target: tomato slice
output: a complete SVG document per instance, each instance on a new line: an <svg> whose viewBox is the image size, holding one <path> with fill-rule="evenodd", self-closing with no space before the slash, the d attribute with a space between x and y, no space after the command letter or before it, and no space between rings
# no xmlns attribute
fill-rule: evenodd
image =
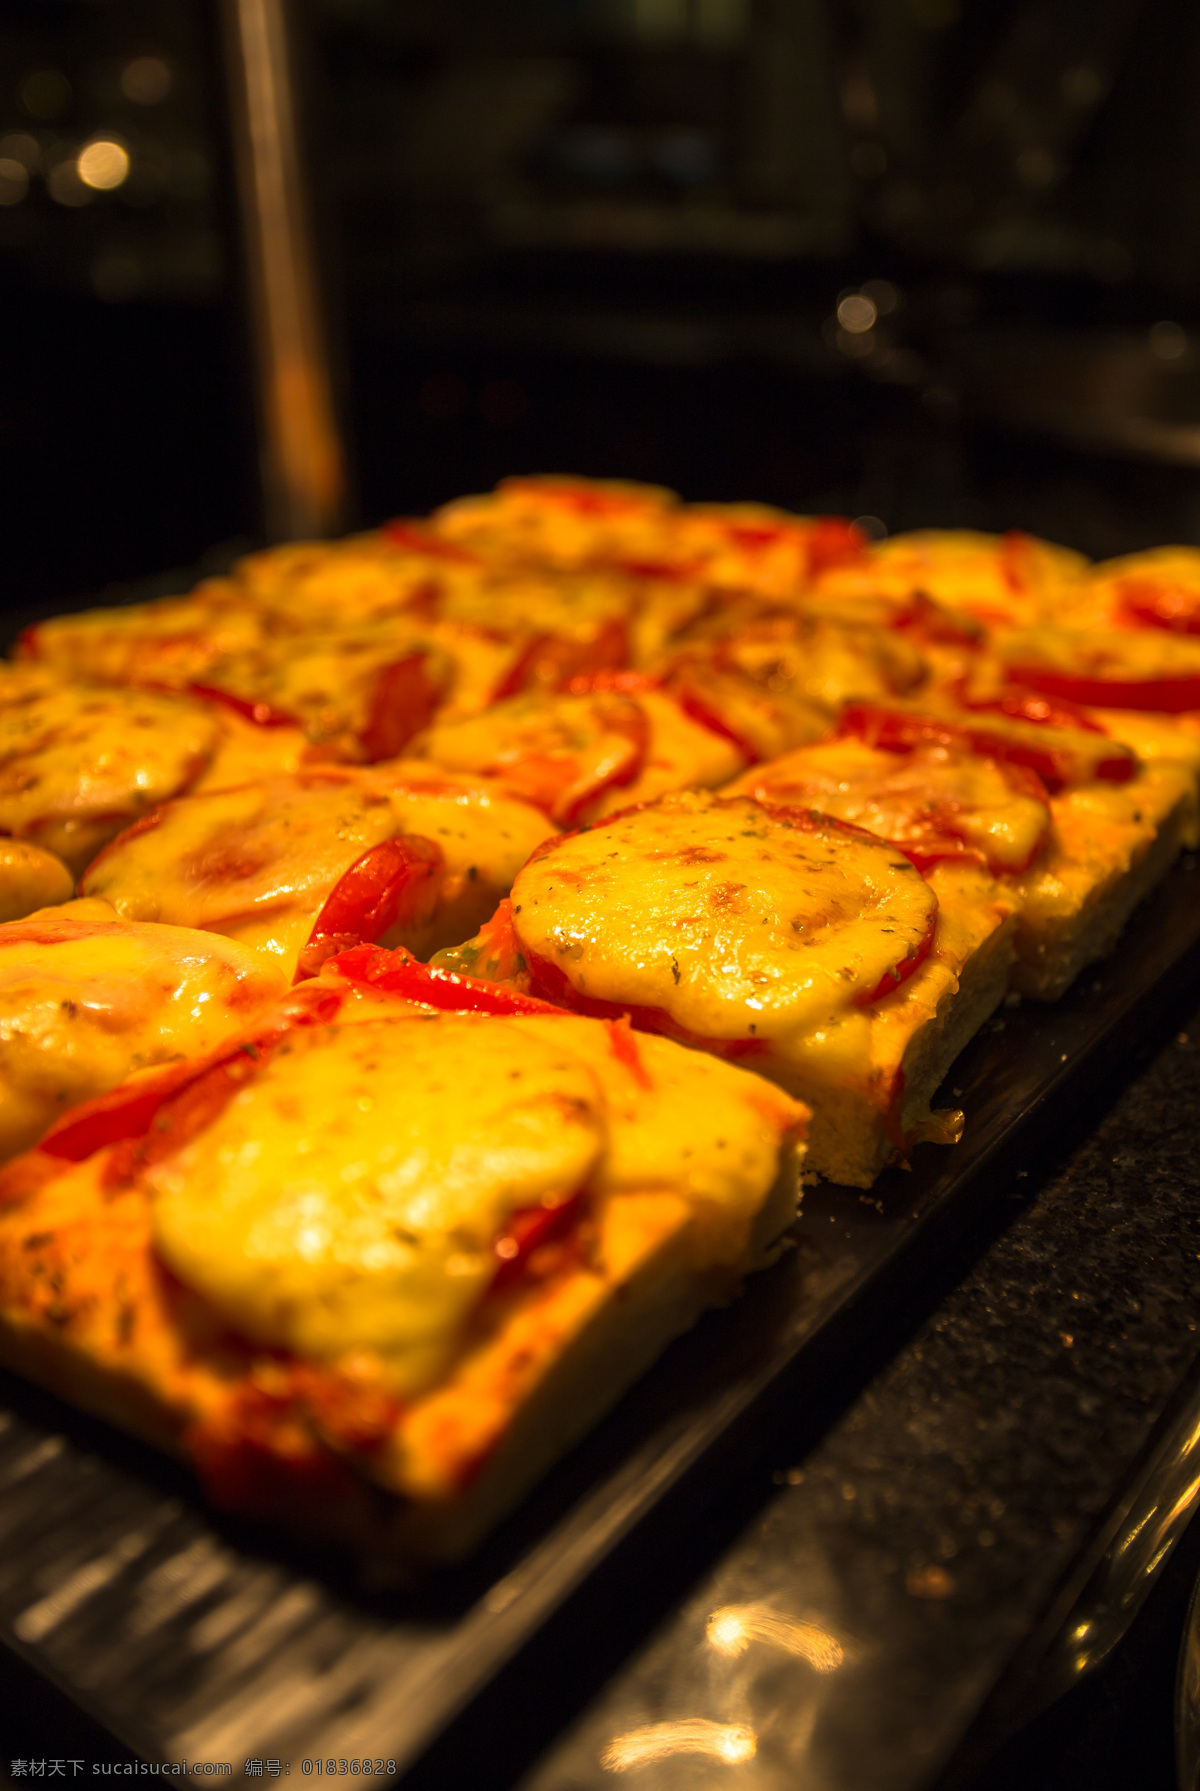
<svg viewBox="0 0 1200 1791"><path fill-rule="evenodd" d="M869 547L868 539L861 530L846 518L835 516L824 516L816 519L807 534L806 541L809 578L815 577L828 568L859 563L866 558Z"/></svg>
<svg viewBox="0 0 1200 1791"><path fill-rule="evenodd" d="M1151 626L1171 632L1195 635L1200 633L1200 586L1173 581L1143 578L1121 580L1116 591L1118 605L1125 618L1136 626Z"/></svg>
<svg viewBox="0 0 1200 1791"><path fill-rule="evenodd" d="M1114 679L1067 673L1035 665L1013 665L1008 673L1012 680L1053 698L1105 708L1176 714L1200 709L1200 675L1169 676L1147 679Z"/></svg>
<svg viewBox="0 0 1200 1791"><path fill-rule="evenodd" d="M392 545L434 558L472 566L479 564L478 556L440 535L419 520L396 518L385 524L382 531L384 538Z"/></svg>
<svg viewBox="0 0 1200 1791"><path fill-rule="evenodd" d="M358 985L446 1011L471 1012L496 1015L542 1014L562 1012L560 1007L476 978L420 962L403 948L388 951L376 946L365 945L342 952L326 961L322 975L332 975Z"/></svg>
<svg viewBox="0 0 1200 1791"><path fill-rule="evenodd" d="M604 623L590 640L578 641L548 633L538 634L529 641L493 692L492 701L498 702L529 689L561 691L575 679L597 673L619 671L626 666L630 653L629 633L624 617L614 617Z"/></svg>
<svg viewBox="0 0 1200 1791"><path fill-rule="evenodd" d="M922 872L948 861L985 867L994 875L1018 875L1030 867L1045 844L1052 823L1048 797L1040 779L1025 767L1002 764L977 754L943 748L893 755L850 738L824 741L768 764L757 781L742 780L740 788L765 806L802 803L862 827L888 841Z"/></svg>
<svg viewBox="0 0 1200 1791"><path fill-rule="evenodd" d="M577 991L559 967L548 960L526 950L525 954L532 987L545 998L538 1006L543 1012L547 1003L555 1011L565 1011L618 1024L625 1020L636 1030L667 1037L684 1044L722 1057L737 1059L761 1055L770 1047L765 1039L723 1039L703 1036L680 1025L663 1008L633 1004L619 1004L584 995Z"/></svg>
<svg viewBox="0 0 1200 1791"><path fill-rule="evenodd" d="M534 1253L545 1245L561 1241L577 1224L584 1210L584 1195L581 1191L560 1202L515 1209L508 1217L505 1227L492 1245L497 1264L485 1298L504 1292L528 1272Z"/></svg>
<svg viewBox="0 0 1200 1791"><path fill-rule="evenodd" d="M299 718L262 700L244 698L219 687L202 683L191 683L186 688L188 694L224 706L256 725L267 728L290 727L299 727L303 725Z"/></svg>
<svg viewBox="0 0 1200 1791"><path fill-rule="evenodd" d="M976 713L999 713L1011 718L1054 727L1077 728L1087 732L1107 734L1107 730L1084 708L1063 698L1052 698L1045 694L1015 686L997 698L975 699L960 686L956 692L957 701L966 709Z"/></svg>
<svg viewBox="0 0 1200 1791"><path fill-rule="evenodd" d="M1137 756L1124 744L1104 737L1104 746L1091 750L1066 736L1066 730L1039 738L1038 727L999 721L993 726L964 717L963 721L863 704L851 704L843 712L836 731L841 735L852 735L886 751L904 752L935 745L971 751L1004 763L1020 765L1035 773L1050 793L1090 780L1124 783L1137 773Z"/></svg>
<svg viewBox="0 0 1200 1791"><path fill-rule="evenodd" d="M763 754L745 729L738 726L737 718L732 712L732 702L728 700L722 705L720 688L712 678L705 689L705 679L684 667L671 682L671 693L689 718L716 735L729 741L751 765L761 761Z"/></svg>
<svg viewBox="0 0 1200 1791"><path fill-rule="evenodd" d="M429 918L436 903L444 869L444 856L439 845L419 835L400 835L369 848L344 872L326 899L300 957L297 976L314 976L326 958L357 944L373 943L395 925L418 926Z"/></svg>
<svg viewBox="0 0 1200 1791"><path fill-rule="evenodd" d="M377 677L371 695L366 722L358 738L369 760L378 761L400 756L411 740L431 722L441 702L442 692L429 673L426 654L418 652L408 655L383 668Z"/></svg>

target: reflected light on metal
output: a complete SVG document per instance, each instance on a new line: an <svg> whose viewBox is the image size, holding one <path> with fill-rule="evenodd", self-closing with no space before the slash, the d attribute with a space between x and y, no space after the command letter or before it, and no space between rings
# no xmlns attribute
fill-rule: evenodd
<svg viewBox="0 0 1200 1791"><path fill-rule="evenodd" d="M302 168L284 0L225 0L224 8L236 133L238 180L250 282L258 371L262 464L267 530L274 540L330 535L342 525L346 482L343 449L337 425L327 345Z"/></svg>
<svg viewBox="0 0 1200 1791"><path fill-rule="evenodd" d="M706 1719L694 1718L647 1725L614 1738L601 1754L600 1763L607 1771L624 1772L681 1753L701 1754L729 1764L740 1764L753 1758L757 1751L756 1731L745 1725L720 1724Z"/></svg>
<svg viewBox="0 0 1200 1791"><path fill-rule="evenodd" d="M705 1637L716 1651L729 1657L737 1657L745 1652L752 1641L760 1641L782 1649L805 1660L817 1673L828 1674L838 1670L844 1662L844 1650L838 1639L815 1623L784 1618L762 1605L724 1606L709 1617Z"/></svg>

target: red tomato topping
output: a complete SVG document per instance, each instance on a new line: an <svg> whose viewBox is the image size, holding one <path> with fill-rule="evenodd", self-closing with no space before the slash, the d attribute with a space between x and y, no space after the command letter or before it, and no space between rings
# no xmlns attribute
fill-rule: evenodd
<svg viewBox="0 0 1200 1791"><path fill-rule="evenodd" d="M51 1127L37 1149L59 1159L80 1162L107 1145L144 1136L166 1105L214 1072L237 1064L239 1075L253 1073L253 1066L293 1027L333 1020L342 1005L342 994L334 988L315 984L293 992L274 1010L272 1023L249 1037L222 1047L200 1059L168 1066L154 1075L125 1084L77 1105Z"/></svg>
<svg viewBox="0 0 1200 1791"><path fill-rule="evenodd" d="M1129 747L1112 740L1095 759L1061 740L1042 743L1033 737L965 719L961 722L853 703L844 710L836 731L841 735L851 735L885 751L906 752L922 747L938 745L974 752L1002 763L1020 765L1035 773L1049 792L1057 792L1069 784L1097 779L1118 784L1135 775L1138 760Z"/></svg>
<svg viewBox="0 0 1200 1791"><path fill-rule="evenodd" d="M378 675L371 695L366 722L358 738L369 760L376 761L398 757L415 735L430 723L441 701L441 692L429 673L425 654L417 651L385 667Z"/></svg>
<svg viewBox="0 0 1200 1791"><path fill-rule="evenodd" d="M474 1012L493 1015L542 1014L562 1011L549 1003L482 980L419 962L401 947L391 951L375 946L364 945L341 953L329 960L323 969L351 982L445 1011Z"/></svg>
<svg viewBox="0 0 1200 1791"><path fill-rule="evenodd" d="M299 727L303 725L298 718L290 713L276 708L266 701L244 698L215 686L201 683L194 683L187 686L187 694L227 707L245 719L263 727Z"/></svg>
<svg viewBox="0 0 1200 1791"><path fill-rule="evenodd" d="M439 845L418 835L400 835L369 848L340 878L326 899L301 956L298 975L314 975L325 958L359 943L373 943L395 925L418 925L428 918L438 898L445 858Z"/></svg>
<svg viewBox="0 0 1200 1791"><path fill-rule="evenodd" d="M704 689L684 666L672 681L671 692L686 715L707 730L728 741L743 755L750 765L761 761L763 754L727 713L721 709L714 693Z"/></svg>
<svg viewBox="0 0 1200 1791"><path fill-rule="evenodd" d="M623 1014L619 1019L607 1022L611 1046L615 1057L633 1076L639 1086L648 1091L653 1087L652 1080L641 1058L628 1014Z"/></svg>
<svg viewBox="0 0 1200 1791"><path fill-rule="evenodd" d="M1038 666L1014 666L1008 672L1012 680L1055 698L1100 707L1172 714L1200 709L1200 675L1139 679L1112 679L1065 673Z"/></svg>
<svg viewBox="0 0 1200 1791"><path fill-rule="evenodd" d="M853 523L842 517L826 516L817 519L807 536L808 573L811 578L830 567L857 563L866 557L869 544L866 536Z"/></svg>
<svg viewBox="0 0 1200 1791"><path fill-rule="evenodd" d="M431 557L464 564L475 565L479 563L477 555L437 534L421 521L403 518L396 518L384 525L382 532L386 540L393 545Z"/></svg>
<svg viewBox="0 0 1200 1791"><path fill-rule="evenodd" d="M1121 581L1117 588L1118 603L1125 619L1139 626L1151 626L1178 633L1200 634L1200 588L1175 582L1136 578Z"/></svg>
<svg viewBox="0 0 1200 1791"><path fill-rule="evenodd" d="M624 618L614 617L602 625L590 640L579 641L544 633L533 636L493 691L492 702L498 702L529 689L561 691L576 679L599 673L619 671L626 665L630 652L628 631Z"/></svg>
<svg viewBox="0 0 1200 1791"><path fill-rule="evenodd" d="M555 1204L543 1204L514 1210L509 1216L504 1229L492 1246L498 1264L488 1290L488 1297L504 1291L528 1272L534 1253L545 1245L560 1241L575 1227L583 1212L585 1196L579 1192Z"/></svg>
<svg viewBox="0 0 1200 1791"><path fill-rule="evenodd" d="M634 1029L664 1036L723 1057L738 1058L762 1054L768 1048L767 1041L756 1039L717 1039L695 1034L680 1025L664 1010L656 1007L613 1003L581 995L558 966L526 950L525 954L533 987L556 1009L616 1022L626 1020Z"/></svg>
<svg viewBox="0 0 1200 1791"><path fill-rule="evenodd" d="M615 760L608 771L590 781L568 801L554 804L553 817L565 828L571 828L580 821L589 807L609 789L625 789L635 782L645 768L650 746L650 722L641 706L633 698L619 698L614 702L600 695L597 700L604 705L602 722L612 732L625 737L630 749L622 759Z"/></svg>
<svg viewBox="0 0 1200 1791"><path fill-rule="evenodd" d="M988 700L974 700L960 686L956 693L957 701L973 712L992 712L1041 725L1081 729L1091 733L1107 734L1108 730L1083 708L1062 698L1055 699L1035 691L1012 688L1001 697Z"/></svg>

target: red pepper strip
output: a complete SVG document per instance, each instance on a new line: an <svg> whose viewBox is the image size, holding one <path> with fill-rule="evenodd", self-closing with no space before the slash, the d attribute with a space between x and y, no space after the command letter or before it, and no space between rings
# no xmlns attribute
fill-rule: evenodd
<svg viewBox="0 0 1200 1791"><path fill-rule="evenodd" d="M390 951L364 944L329 959L324 968L349 982L449 1012L473 1012L500 1016L555 1013L563 1011L550 1003L468 976L420 963L401 947Z"/></svg>
<svg viewBox="0 0 1200 1791"><path fill-rule="evenodd" d="M503 1231L493 1243L497 1266L485 1298L506 1290L525 1274L535 1250L561 1238L575 1226L582 1214L584 1199L582 1192L577 1192L557 1204L545 1204L517 1209L510 1214Z"/></svg>
<svg viewBox="0 0 1200 1791"><path fill-rule="evenodd" d="M763 755L756 745L736 727L702 688L683 671L672 682L671 693L685 713L702 727L731 743L751 765L761 762Z"/></svg>
<svg viewBox="0 0 1200 1791"><path fill-rule="evenodd" d="M718 1039L696 1034L681 1026L662 1008L633 1004L618 1004L581 995L558 966L525 950L532 985L558 1010L618 1022L626 1018L634 1029L671 1038L679 1042L723 1057L736 1058L761 1054L769 1048L766 1039Z"/></svg>
<svg viewBox="0 0 1200 1791"><path fill-rule="evenodd" d="M436 843L417 835L400 835L368 849L344 872L327 897L301 956L298 975L314 975L326 957L355 945L374 942L395 925L417 925L428 919L437 898L444 869L444 854Z"/></svg>
<svg viewBox="0 0 1200 1791"><path fill-rule="evenodd" d="M1157 581L1150 579L1127 579L1117 586L1118 604L1127 620L1139 626L1151 626L1172 632L1194 635L1200 633L1200 588L1171 581Z"/></svg>
<svg viewBox="0 0 1200 1791"><path fill-rule="evenodd" d="M810 579L829 567L857 563L866 557L869 543L866 536L852 523L842 517L826 516L818 519L807 535L808 574Z"/></svg>
<svg viewBox="0 0 1200 1791"><path fill-rule="evenodd" d="M612 562L618 569L632 577L650 580L677 581L704 581L705 572L703 561L680 562L646 561L617 557Z"/></svg>
<svg viewBox="0 0 1200 1791"><path fill-rule="evenodd" d="M619 762L608 772L589 783L561 808L556 805L552 818L556 819L564 829L572 828L581 820L586 810L609 789L625 789L635 782L644 769L650 746L650 722L644 711L634 698L621 699L622 706L618 711L609 704L602 712L602 721L610 731L624 736L630 743L632 749L623 763ZM602 705L605 699L601 696L598 700Z"/></svg>
<svg viewBox="0 0 1200 1791"><path fill-rule="evenodd" d="M973 713L993 712L1040 725L1076 728L1093 733L1108 734L1108 730L1083 708L1064 699L1053 700L1044 694L1013 688L999 699L973 700L960 683L955 692L957 702Z"/></svg>
<svg viewBox="0 0 1200 1791"><path fill-rule="evenodd" d="M104 1146L145 1135L162 1106L217 1069L244 1060L254 1063L293 1027L319 1023L334 1018L343 1000L338 990L315 986L310 990L298 991L274 1010L274 1023L251 1036L222 1047L200 1059L167 1066L155 1075L125 1084L77 1105L51 1127L37 1148L46 1155L79 1163Z"/></svg>
<svg viewBox="0 0 1200 1791"><path fill-rule="evenodd" d="M610 1041L614 1056L629 1071L641 1088L647 1091L652 1089L653 1083L639 1053L628 1015L624 1013L619 1019L607 1022Z"/></svg>
<svg viewBox="0 0 1200 1791"><path fill-rule="evenodd" d="M837 726L837 734L854 736L884 751L909 752L925 746L938 745L968 751L1002 762L1023 766L1036 773L1048 792L1055 793L1079 779L1084 769L1071 753L1054 744L1043 748L1031 740L1017 739L983 725L953 722L936 717L913 715L860 704L847 706ZM1131 749L1114 740L1109 755L1086 767L1086 775L1108 782L1123 783L1136 774L1137 760Z"/></svg>
<svg viewBox="0 0 1200 1791"><path fill-rule="evenodd" d="M409 743L433 718L440 703L442 694L429 673L424 653L417 651L383 668L377 676L371 695L366 722L358 738L369 761L377 761L398 757Z"/></svg>
<svg viewBox="0 0 1200 1791"><path fill-rule="evenodd" d="M299 727L303 725L299 718L289 712L278 709L266 701L244 698L215 686L193 682L186 687L188 694L224 706L256 725L267 728L288 727Z"/></svg>
<svg viewBox="0 0 1200 1791"><path fill-rule="evenodd" d="M478 556L455 543L446 539L419 522L398 517L385 524L382 531L384 537L390 544L428 556L458 563L474 565L479 564Z"/></svg>
<svg viewBox="0 0 1200 1791"><path fill-rule="evenodd" d="M493 691L492 702L499 702L528 689L560 691L576 678L602 672L618 671L626 665L630 652L628 631L624 618L616 617L604 623L589 641L576 641L549 633L538 634L529 641Z"/></svg>
<svg viewBox="0 0 1200 1791"><path fill-rule="evenodd" d="M1200 675L1194 675L1145 679L1112 679L1063 673L1036 666L1012 666L1007 675L1016 683L1029 686L1049 696L1098 707L1171 714L1200 709Z"/></svg>

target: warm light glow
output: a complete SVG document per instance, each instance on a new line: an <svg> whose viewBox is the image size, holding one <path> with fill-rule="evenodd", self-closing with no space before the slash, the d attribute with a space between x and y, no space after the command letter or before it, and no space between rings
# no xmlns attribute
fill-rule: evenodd
<svg viewBox="0 0 1200 1791"><path fill-rule="evenodd" d="M0 206L10 206L19 203L24 197L28 189L29 182L27 170L21 162L12 157L0 157Z"/></svg>
<svg viewBox="0 0 1200 1791"><path fill-rule="evenodd" d="M707 1640L716 1651L729 1657L737 1657L745 1652L752 1641L760 1641L780 1648L803 1659L819 1673L826 1674L836 1671L844 1662L844 1651L838 1639L814 1623L786 1618L761 1605L725 1606L711 1615L706 1630Z"/></svg>
<svg viewBox="0 0 1200 1791"><path fill-rule="evenodd" d="M698 1753L731 1764L738 1764L753 1758L757 1750L757 1736L749 1726L720 1724L705 1719L693 1718L647 1725L615 1738L601 1754L601 1765L609 1771L622 1772L658 1761L677 1753Z"/></svg>
<svg viewBox="0 0 1200 1791"><path fill-rule="evenodd" d="M117 141L107 138L95 138L80 151L77 164L79 177L87 187L100 191L112 190L121 186L127 178L130 168L130 158L126 149Z"/></svg>
<svg viewBox="0 0 1200 1791"><path fill-rule="evenodd" d="M129 99L140 105L156 105L166 98L172 85L172 74L169 64L160 56L148 55L135 58L124 66L120 79L122 92Z"/></svg>
<svg viewBox="0 0 1200 1791"><path fill-rule="evenodd" d="M837 309L837 319L840 326L850 334L862 334L872 329L877 319L878 311L875 302L862 292L848 295L839 302Z"/></svg>

